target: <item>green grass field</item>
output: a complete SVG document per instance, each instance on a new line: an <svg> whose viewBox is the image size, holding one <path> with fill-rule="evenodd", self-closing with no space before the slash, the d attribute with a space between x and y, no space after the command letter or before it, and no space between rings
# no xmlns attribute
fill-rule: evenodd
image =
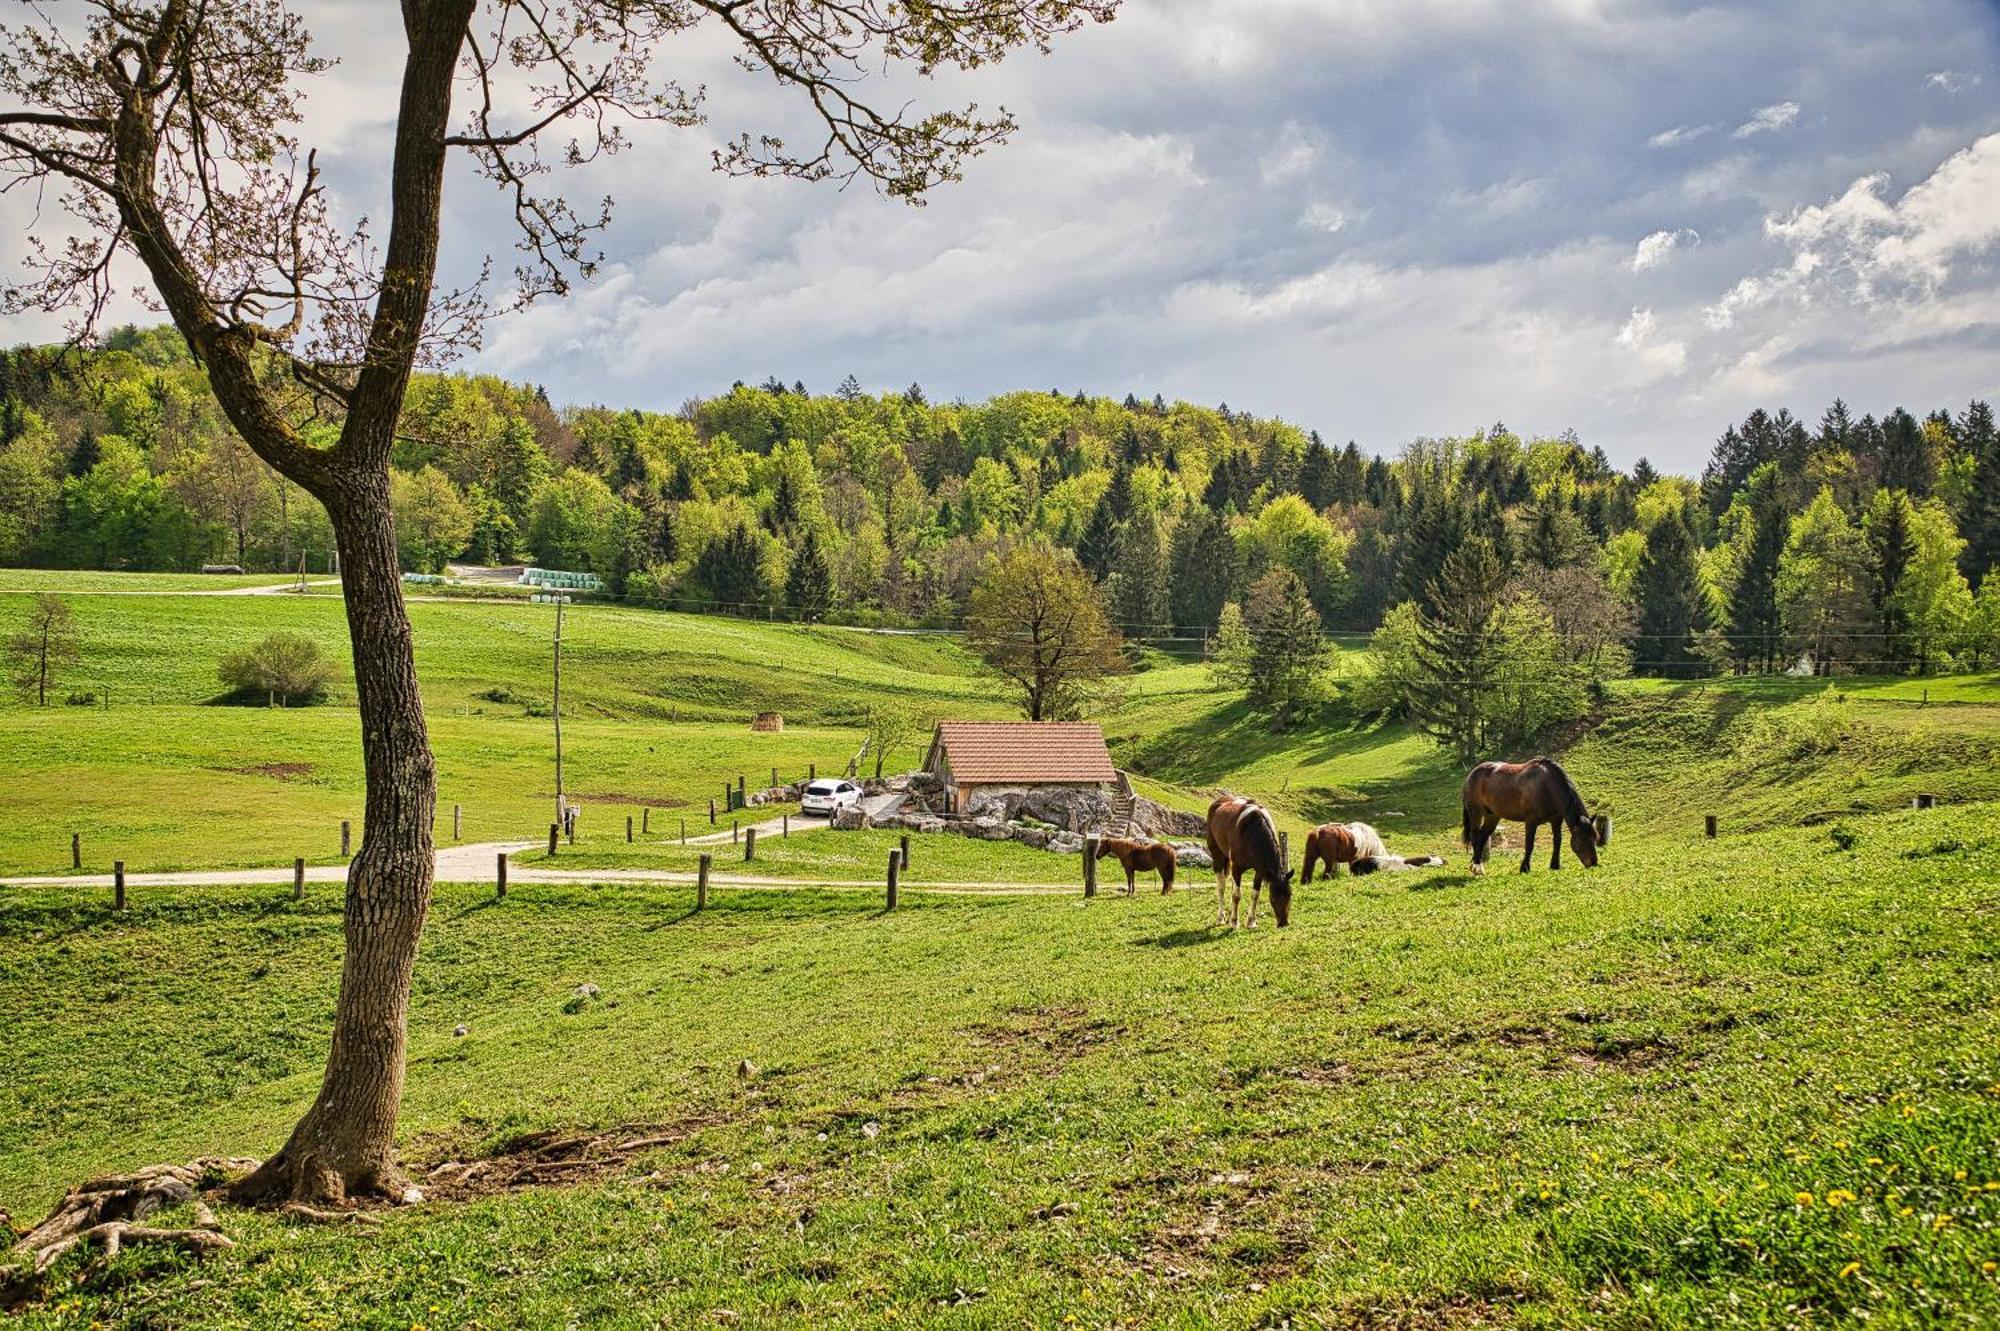
<svg viewBox="0 0 2000 1331"><path fill-rule="evenodd" d="M691 888L626 882L440 886L416 976L402 1149L418 1171L482 1160L437 1174L430 1201L367 1230L224 1212L238 1247L204 1264L141 1248L96 1271L66 1258L49 1300L18 1314L22 1327L1067 1326L1969 1326L2000 1320L2000 680L1784 681L1623 685L1563 760L1617 830L1600 870L1513 874L1518 845L1473 879L1455 842L1457 765L1402 728L1351 721L1277 737L1191 665L1155 660L1103 721L1145 791L1190 808L1220 785L1259 795L1293 834L1330 815L1374 821L1396 849L1447 853L1448 868L1303 887L1289 930L1215 931L1212 877L1190 870L1179 893L1018 895L910 894L888 915L876 891L718 889L697 914ZM318 884L297 904L287 888L144 888L117 914L101 889L0 887L0 1208L31 1222L75 1179L132 1164L272 1150L317 1087L342 940L337 889ZM65 872L72 828L92 869L329 862L361 803L355 715L343 690L327 706L277 711L206 705L219 652L282 625L340 638L330 599L77 596L85 685L110 689L112 708L0 708L0 874ZM583 607L566 646L566 756L585 819L555 868L693 870L676 835L682 799L698 832L717 776L845 764L868 700L891 695L922 715L1004 716L1005 694L951 642ZM413 604L444 807L466 804L465 840L538 839L549 817L546 606ZM813 830L712 852L718 873L879 884L893 833ZM945 836L917 838L909 881L1075 885L1074 858ZM626 846L623 817L653 802L655 842ZM785 710L783 735L751 734L751 712Z"/></svg>

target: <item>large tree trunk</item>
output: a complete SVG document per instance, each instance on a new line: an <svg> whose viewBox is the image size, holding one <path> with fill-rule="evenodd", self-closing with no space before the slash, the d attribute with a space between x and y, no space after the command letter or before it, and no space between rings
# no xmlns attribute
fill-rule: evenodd
<svg viewBox="0 0 2000 1331"><path fill-rule="evenodd" d="M283 1149L238 1188L245 1199L281 1193L293 1199L337 1203L359 1193L401 1194L404 1182L395 1165L394 1136L403 1079L408 995L433 877L434 767L414 664L411 629L401 592L386 473L372 469L344 479L342 497L330 510L340 553L361 723L367 790L362 842L349 870L345 907L345 953L331 1050L319 1094Z"/></svg>

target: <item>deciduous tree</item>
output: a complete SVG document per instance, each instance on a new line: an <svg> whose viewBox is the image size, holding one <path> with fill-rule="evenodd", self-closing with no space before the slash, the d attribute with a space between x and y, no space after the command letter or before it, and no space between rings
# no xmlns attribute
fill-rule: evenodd
<svg viewBox="0 0 2000 1331"><path fill-rule="evenodd" d="M966 626L967 645L1019 689L1022 710L1029 720L1066 720L1081 714L1095 686L1122 667L1119 635L1110 623L1099 588L1069 553L1038 543L1024 543L991 560L973 588Z"/></svg>
<svg viewBox="0 0 2000 1331"><path fill-rule="evenodd" d="M13 668L13 682L22 696L32 696L37 706L45 706L57 671L80 660L80 651L72 613L68 603L55 594L44 592L33 597L24 626L7 640L6 651Z"/></svg>
<svg viewBox="0 0 2000 1331"><path fill-rule="evenodd" d="M591 237L603 214L576 211L544 180L553 163L584 163L622 146L625 121L689 125L700 119L700 92L651 75L653 59L713 30L780 92L801 95L818 129L800 147L771 134L741 134L715 154L718 167L740 175L873 180L891 196L916 200L1013 128L1005 114L872 108L863 98L873 68L972 68L1111 12L1113 0L972 0L969 4L907 6L883 0L748 6L723 0L404 0L377 57L401 62L383 238L337 216L315 154L296 138L306 84L326 69L299 17L274 0L97 0L80 22L35 16L8 31L0 56L0 177L52 193L80 225L76 238L28 249L28 271L5 292L6 307L70 311L87 334L135 259L201 364L228 419L258 455L324 502L339 545L367 776L364 841L349 871L342 978L329 1061L319 1094L288 1141L241 1191L324 1200L404 1189L393 1159L410 979L430 892L435 778L399 577L387 471L409 378L418 361L469 343L488 308L482 289L435 289L447 158L465 152L518 228L522 259L512 288L523 300L560 291L595 267ZM302 426L311 414L338 422L331 444L319 444Z"/></svg>

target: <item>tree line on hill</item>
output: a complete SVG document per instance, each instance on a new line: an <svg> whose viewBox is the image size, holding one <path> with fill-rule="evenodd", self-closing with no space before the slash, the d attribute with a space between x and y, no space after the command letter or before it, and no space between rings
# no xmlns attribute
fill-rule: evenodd
<svg viewBox="0 0 2000 1331"><path fill-rule="evenodd" d="M1572 437L1522 438L1500 424L1461 438L1414 440L1389 460L1281 422L1218 407L1034 391L974 403L931 403L920 388L870 395L850 378L827 396L773 378L664 413L552 405L540 390L487 376L419 375L399 425L393 481L398 546L408 570L517 561L600 574L613 594L646 603L795 619L950 625L965 623L982 568L1025 542L1067 551L1101 591L1107 621L1130 638L1208 640L1236 662L1259 641L1313 637L1322 629L1372 632L1394 660L1375 680L1382 703L1420 712L1412 686L1462 680L1493 696L1522 681L1509 709L1524 726L1538 678L1779 670L1915 670L1991 661L2000 620L2000 452L1990 407L1856 419L1837 401L1812 429L1786 412L1757 410L1722 434L1700 479L1660 475L1643 458L1627 472ZM172 330L122 328L83 353L24 347L0 357L0 563L180 570L215 561L268 569L325 568L331 543L324 511L252 454L224 421L197 366ZM1265 674L1273 711L1310 706L1321 659Z"/></svg>

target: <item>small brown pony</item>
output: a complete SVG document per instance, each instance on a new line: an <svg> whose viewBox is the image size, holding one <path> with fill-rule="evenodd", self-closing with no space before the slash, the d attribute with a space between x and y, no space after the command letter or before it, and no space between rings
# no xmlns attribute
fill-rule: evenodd
<svg viewBox="0 0 2000 1331"><path fill-rule="evenodd" d="M1162 882L1162 895L1170 893L1173 887L1177 860L1174 848L1169 845L1140 838L1106 838L1099 839L1096 858L1114 856L1125 871L1128 897L1136 894L1136 873L1146 871L1158 871Z"/></svg>
<svg viewBox="0 0 2000 1331"><path fill-rule="evenodd" d="M1598 867L1596 832L1581 796L1561 766L1544 756L1525 763L1485 762L1476 767L1467 775L1462 792L1462 838L1472 852L1472 873L1483 874L1489 840L1502 818L1525 823L1525 846L1520 872L1530 872L1537 826L1545 822L1551 826L1553 846L1549 868L1560 869L1561 835L1557 824L1567 824L1573 850L1586 868Z"/></svg>
<svg viewBox="0 0 2000 1331"><path fill-rule="evenodd" d="M1246 927L1255 928L1258 890L1268 884L1272 911L1280 928L1287 926L1292 893L1292 871L1281 855L1277 830L1268 812L1248 798L1224 795L1213 800L1206 819L1207 849L1218 876L1218 925L1235 926L1240 916L1243 874L1249 870L1253 875L1250 910ZM1235 889L1233 898L1227 894L1231 879Z"/></svg>
<svg viewBox="0 0 2000 1331"><path fill-rule="evenodd" d="M1312 882L1315 868L1323 863L1329 877L1334 875L1341 864L1355 866L1363 859L1385 855L1386 851L1378 837L1365 825L1327 823L1319 826L1309 833L1306 839L1301 883L1308 885ZM1354 831L1358 825L1369 834L1370 844L1364 844Z"/></svg>

